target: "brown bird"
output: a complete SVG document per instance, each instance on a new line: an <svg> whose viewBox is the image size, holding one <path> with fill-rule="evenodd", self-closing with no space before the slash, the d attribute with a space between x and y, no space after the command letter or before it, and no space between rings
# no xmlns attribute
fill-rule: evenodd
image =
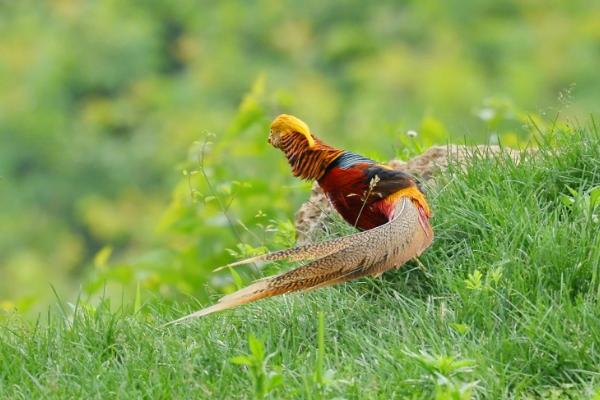
<svg viewBox="0 0 600 400"><path fill-rule="evenodd" d="M190 318L199 317L276 295L328 286L365 276L377 276L394 267L398 268L412 258L419 255L432 243L433 233L429 221L430 211L424 196L417 181L408 175L358 155L325 145L309 131L308 126L295 117L283 115L276 118L272 124L268 143L283 150L295 175L307 179L317 179L336 208L347 221L363 231L339 238L270 253L235 262L224 267L231 267L254 262L284 260L310 262L289 271L259 280L245 288L221 298L218 303L172 322L177 323Z"/></svg>

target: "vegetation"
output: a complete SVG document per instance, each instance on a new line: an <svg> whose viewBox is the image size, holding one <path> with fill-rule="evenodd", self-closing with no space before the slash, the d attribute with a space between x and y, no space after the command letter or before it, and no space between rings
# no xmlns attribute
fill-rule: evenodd
<svg viewBox="0 0 600 400"><path fill-rule="evenodd" d="M9 317L0 332L0 355L4 363L0 373L0 394L6 398L127 397L174 398L335 398L425 398L448 399L491 398L598 398L600 394L600 315L598 303L600 288L600 134L593 128L576 128L551 130L540 136L537 152L523 152L518 161L503 153L490 159L473 153L467 168L454 164L431 191L437 241L419 260L377 279L366 279L305 294L285 296L264 301L186 324L165 328L160 325L200 306L169 305L163 298L137 296L134 302L115 308L108 298L95 306L81 299L73 305L62 302L32 325L16 314Z"/></svg>
<svg viewBox="0 0 600 400"><path fill-rule="evenodd" d="M148 1L0 0L0 277L0 398L142 397L159 398L334 398L394 397L452 399L483 398L600 398L599 226L600 142L594 122L584 124L598 107L600 51L600 3L584 1L357 1ZM327 142L381 160L412 157L433 143L497 143L516 148L539 147L535 153L524 152L518 162L503 154L490 160L475 153L466 170L455 164L429 193L435 215L436 242L419 260L380 279L365 279L334 288L270 300L185 325L161 329L161 325L257 278L291 266L284 263L212 273L212 269L238 258L294 244L293 215L310 190L310 184L293 178L281 154L265 144L269 121L281 111L299 115ZM350 228L334 218L329 235L348 233Z"/></svg>
<svg viewBox="0 0 600 400"><path fill-rule="evenodd" d="M382 160L407 156L405 131L416 130L419 146L450 141L478 143L500 140L506 145L517 146L529 140L531 118L539 124L559 111L582 121L598 106L600 54L598 50L600 3L581 0L567 1L382 1L222 2L186 0L145 2L46 0L0 1L0 275L0 308L35 315L53 301L50 285L71 301L82 288L85 294L106 292L132 299L137 287L166 297L183 292L204 297L206 283L226 290L226 283L209 281L209 271L233 258L224 250L240 244L280 246L269 231L285 227L309 190L291 177L282 156L265 145L267 123L281 111L295 113L310 123L315 131L332 143ZM201 175L192 177L192 188L198 191L195 206L191 206L188 180L180 172L200 170L194 159L199 152L193 141L204 141L206 131L216 133L204 166L216 193L209 191ZM234 229L229 227L215 197L225 204ZM241 221L253 234L247 233L237 221Z"/></svg>

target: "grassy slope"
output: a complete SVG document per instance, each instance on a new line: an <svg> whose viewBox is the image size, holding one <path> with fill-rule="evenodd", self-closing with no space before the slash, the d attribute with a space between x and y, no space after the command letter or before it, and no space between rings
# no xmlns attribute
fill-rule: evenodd
<svg viewBox="0 0 600 400"><path fill-rule="evenodd" d="M567 185L583 194L600 184L600 139L596 133L562 133L552 140L561 153L553 153L545 144L536 159L524 157L518 165L503 156L486 161L475 156L466 172L455 169L437 193L432 193L437 238L432 248L421 258L422 266L412 263L400 271L386 274L383 279L366 279L330 289L270 300L166 330L157 326L190 310L190 306L174 308L154 300L137 312L108 310L107 304L79 309L71 327L60 312L50 313L48 322L36 327L12 317L3 322L0 332L0 395L11 398L127 397L171 398L175 397L246 398L264 390L265 374L280 375L284 383L272 392L275 398L378 397L450 398L449 393L486 398L563 395L589 396L600 388L600 240L590 210L579 201L570 208L560 200L560 193L570 195ZM262 339L266 353L275 353L260 367L245 368L231 362L232 357L247 353L249 333ZM317 314L322 310L325 329L322 366L317 353Z"/></svg>

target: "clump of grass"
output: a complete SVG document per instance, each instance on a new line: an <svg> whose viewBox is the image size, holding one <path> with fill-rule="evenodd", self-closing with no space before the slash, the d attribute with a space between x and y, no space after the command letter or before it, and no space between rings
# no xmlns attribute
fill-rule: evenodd
<svg viewBox="0 0 600 400"><path fill-rule="evenodd" d="M250 353L236 356L231 359L232 363L243 366L248 369L251 378L253 382L254 392L255 399L263 399L282 383L282 375L276 371L272 371L268 369L268 364L269 360L276 353L266 354L263 342L255 337L251 333L248 338L248 345Z"/></svg>
<svg viewBox="0 0 600 400"><path fill-rule="evenodd" d="M468 168L452 167L432 197L436 238L433 246L417 261L379 279L364 279L324 290L276 298L165 330L156 327L190 311L190 305L173 307L156 298L134 308L111 309L107 302L77 307L75 312L65 307L65 315L52 311L37 324L26 323L15 316L5 316L0 333L0 395L6 398L124 397L177 398L247 398L254 395L281 398L504 398L591 398L600 391L600 231L596 190L600 183L600 137L596 131L583 129L547 135L536 153L524 153L517 162L504 153L489 159L473 153ZM230 361L245 353L255 361L247 370ZM257 352L247 353L247 339L251 334L262 339Z"/></svg>

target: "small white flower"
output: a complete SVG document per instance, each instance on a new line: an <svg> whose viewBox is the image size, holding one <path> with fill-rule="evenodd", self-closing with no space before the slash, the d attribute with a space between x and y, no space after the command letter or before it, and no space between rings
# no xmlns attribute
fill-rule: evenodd
<svg viewBox="0 0 600 400"><path fill-rule="evenodd" d="M478 116L481 120L486 121L488 121L495 117L495 113L494 109L490 108L483 108L478 112Z"/></svg>
<svg viewBox="0 0 600 400"><path fill-rule="evenodd" d="M418 133L414 130L408 130L406 133L407 136L413 138L418 136Z"/></svg>

